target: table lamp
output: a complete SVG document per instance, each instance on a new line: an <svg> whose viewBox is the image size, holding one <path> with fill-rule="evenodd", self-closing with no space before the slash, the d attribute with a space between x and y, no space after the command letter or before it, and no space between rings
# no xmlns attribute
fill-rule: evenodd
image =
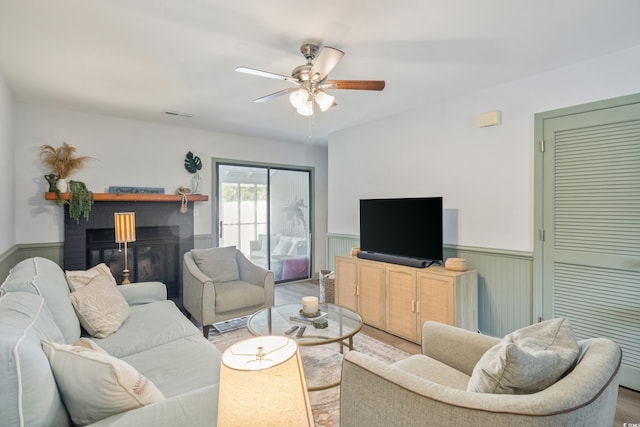
<svg viewBox="0 0 640 427"><path fill-rule="evenodd" d="M124 243L124 267L122 284L125 285L130 283L128 265L128 248L127 243L136 241L135 226L135 212L123 212L119 213L114 213L115 235L115 241L119 244Z"/></svg>
<svg viewBox="0 0 640 427"><path fill-rule="evenodd" d="M221 362L217 427L257 426L266 427L270 426L287 427L314 426L298 345L288 337L267 335L247 339L232 345L223 353Z"/></svg>

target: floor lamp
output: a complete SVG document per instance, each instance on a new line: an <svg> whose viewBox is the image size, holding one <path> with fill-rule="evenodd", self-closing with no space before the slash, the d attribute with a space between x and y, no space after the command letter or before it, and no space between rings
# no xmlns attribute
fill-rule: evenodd
<svg viewBox="0 0 640 427"><path fill-rule="evenodd" d="M291 339L281 336L260 336L241 341L231 346L223 353L220 374L217 427L298 427L305 426L312 427L314 423L307 391L298 345Z"/></svg>
<svg viewBox="0 0 640 427"><path fill-rule="evenodd" d="M121 213L114 213L115 235L115 241L119 244L124 243L124 267L122 284L125 285L130 283L128 265L128 243L136 241L135 224L135 212L123 212Z"/></svg>

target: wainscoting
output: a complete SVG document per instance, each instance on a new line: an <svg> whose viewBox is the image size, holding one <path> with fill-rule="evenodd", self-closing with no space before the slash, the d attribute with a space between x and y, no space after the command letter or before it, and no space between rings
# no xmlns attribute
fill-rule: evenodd
<svg viewBox="0 0 640 427"><path fill-rule="evenodd" d="M14 246L0 255L0 284L2 283L12 267L19 262L25 259L37 256L50 259L62 267L64 264L64 247L63 242L55 242L53 243L19 244ZM199 249L212 247L212 235L194 235L194 247Z"/></svg>
<svg viewBox="0 0 640 427"><path fill-rule="evenodd" d="M489 335L501 337L514 330L534 322L532 311L533 271L533 254L528 252L509 251L448 245L444 246L444 258L457 257L466 259L471 269L478 270L479 302L479 327L481 332ZM335 234L328 234L327 241L329 269L333 270L335 256L349 254L352 247L359 247L359 236Z"/></svg>
<svg viewBox="0 0 640 427"><path fill-rule="evenodd" d="M62 267L63 263L63 242L55 242L53 243L22 244L16 245L0 255L0 284L2 283L12 267L19 262L25 259L37 256L47 258L52 260Z"/></svg>
<svg viewBox="0 0 640 427"><path fill-rule="evenodd" d="M467 259L470 268L478 270L479 300L479 327L481 332L494 336L502 336L514 330L534 322L532 311L533 269L533 253L445 245L444 258L458 257ZM35 256L46 257L63 266L63 243L24 244L17 245L0 256L0 282L4 280L12 266L24 259ZM334 270L334 256L349 254L352 247L359 247L359 238L355 236L332 234L327 236L327 252L328 269ZM212 235L194 235L194 248L207 248L212 246Z"/></svg>

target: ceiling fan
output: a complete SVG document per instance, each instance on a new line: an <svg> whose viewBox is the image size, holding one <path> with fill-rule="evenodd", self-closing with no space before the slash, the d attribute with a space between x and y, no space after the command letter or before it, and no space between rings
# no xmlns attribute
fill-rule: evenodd
<svg viewBox="0 0 640 427"><path fill-rule="evenodd" d="M318 55L319 46L309 43L301 44L300 52L306 58L307 63L294 68L290 76L260 70L246 67L236 67L236 71L249 74L291 82L296 86L255 99L254 102L262 103L288 94L291 103L300 115L309 116L313 115L314 107L314 101L323 112L336 105L334 96L328 94L325 90L336 89L367 90L382 91L385 86L385 81L381 80L327 80L328 74L344 56L344 52L336 48L325 46Z"/></svg>

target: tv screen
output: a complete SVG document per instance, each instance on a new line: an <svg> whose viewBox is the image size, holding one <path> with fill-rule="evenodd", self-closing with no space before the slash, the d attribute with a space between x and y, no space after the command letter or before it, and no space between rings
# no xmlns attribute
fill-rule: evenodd
<svg viewBox="0 0 640 427"><path fill-rule="evenodd" d="M365 199L360 200L360 247L362 251L441 262L443 258L443 220L442 197L425 197L421 198Z"/></svg>

